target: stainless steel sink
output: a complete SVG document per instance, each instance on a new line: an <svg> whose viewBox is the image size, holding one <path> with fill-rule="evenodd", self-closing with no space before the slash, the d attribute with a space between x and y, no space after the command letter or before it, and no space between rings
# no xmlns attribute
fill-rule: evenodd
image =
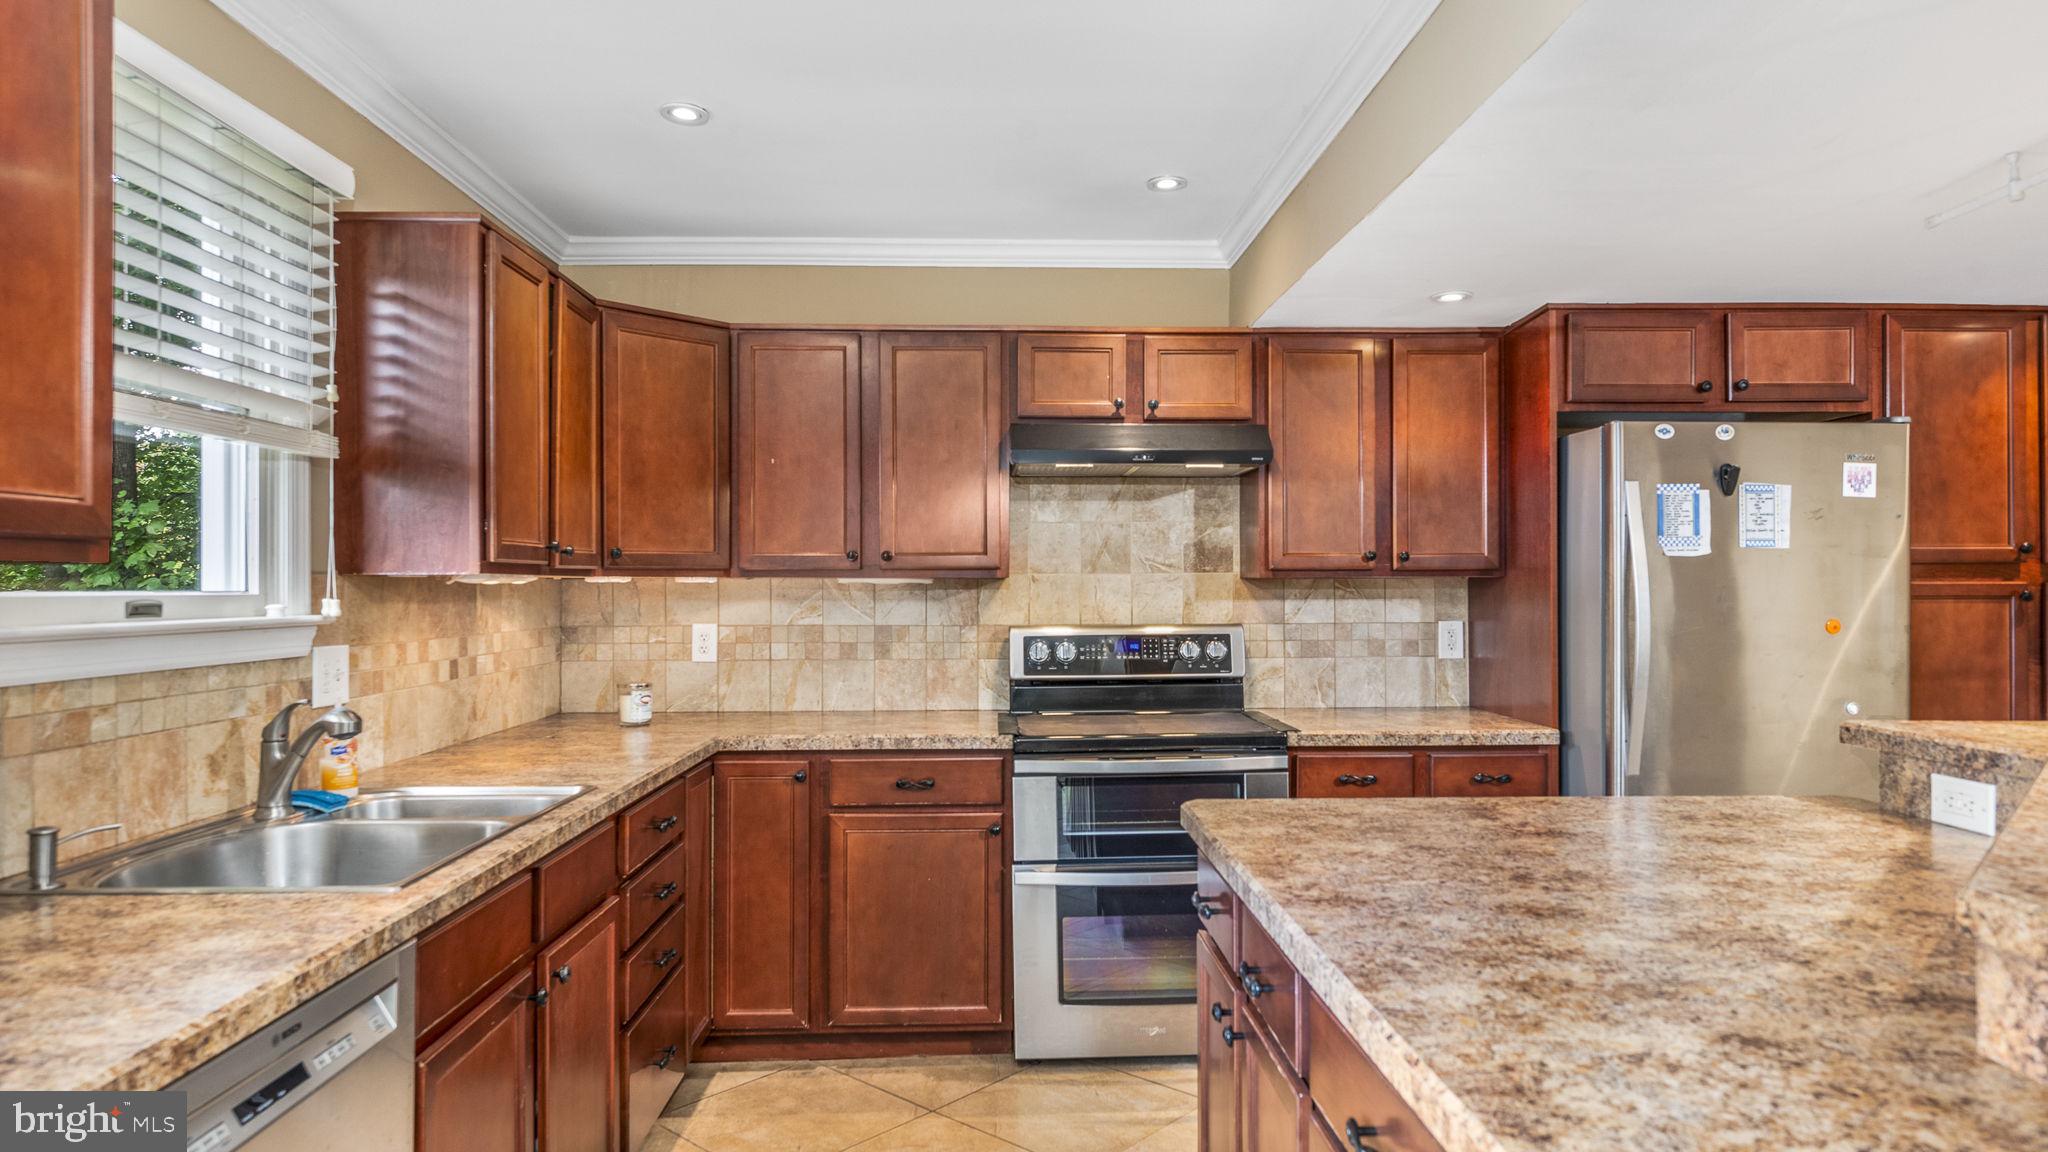
<svg viewBox="0 0 2048 1152"><path fill-rule="evenodd" d="M423 819L476 819L523 820L539 814L578 794L582 789L573 787L473 788L450 787L430 788L421 787L366 793L353 800L346 808L316 819L328 821L381 821Z"/></svg>
<svg viewBox="0 0 2048 1152"><path fill-rule="evenodd" d="M395 889L512 827L503 821L450 819L373 822L314 821L247 826L229 833L154 851L94 876L90 884L98 889L151 890Z"/></svg>

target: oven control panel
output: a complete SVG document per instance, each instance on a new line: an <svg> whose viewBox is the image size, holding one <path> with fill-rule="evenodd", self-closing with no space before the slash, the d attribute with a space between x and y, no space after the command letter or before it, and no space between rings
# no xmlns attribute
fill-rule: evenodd
<svg viewBox="0 0 2048 1152"><path fill-rule="evenodd" d="M1064 628L1014 629L1010 635L1011 674L1014 679L1228 677L1244 675L1243 632L1239 626L1185 627L1103 631Z"/></svg>

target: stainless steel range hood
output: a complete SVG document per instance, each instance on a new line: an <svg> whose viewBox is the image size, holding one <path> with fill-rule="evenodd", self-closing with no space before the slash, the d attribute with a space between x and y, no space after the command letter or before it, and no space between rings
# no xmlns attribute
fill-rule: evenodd
<svg viewBox="0 0 2048 1152"><path fill-rule="evenodd" d="M1266 427L1252 424L1143 424L1032 421L1013 423L1010 428L1011 474L1019 476L1235 476L1267 464L1273 449Z"/></svg>

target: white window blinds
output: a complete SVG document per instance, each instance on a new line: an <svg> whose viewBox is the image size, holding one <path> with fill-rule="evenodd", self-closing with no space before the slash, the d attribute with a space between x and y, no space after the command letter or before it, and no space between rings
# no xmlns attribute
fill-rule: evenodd
<svg viewBox="0 0 2048 1152"><path fill-rule="evenodd" d="M116 418L129 423L241 440L309 456L333 458L337 447L332 433L333 215L336 193L119 57L114 64L114 314Z"/></svg>

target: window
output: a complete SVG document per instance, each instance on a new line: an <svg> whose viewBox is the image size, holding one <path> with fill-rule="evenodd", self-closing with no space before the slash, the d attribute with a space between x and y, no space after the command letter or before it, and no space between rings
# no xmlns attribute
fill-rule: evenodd
<svg viewBox="0 0 2048 1152"><path fill-rule="evenodd" d="M333 208L340 194L216 114L223 110L302 156L312 146L123 26L119 28L113 82L115 431L113 540L110 560L102 564L0 564L0 628L115 623L133 619L206 620L263 618L272 604L293 617L308 612L312 468L337 454L332 432Z"/></svg>

